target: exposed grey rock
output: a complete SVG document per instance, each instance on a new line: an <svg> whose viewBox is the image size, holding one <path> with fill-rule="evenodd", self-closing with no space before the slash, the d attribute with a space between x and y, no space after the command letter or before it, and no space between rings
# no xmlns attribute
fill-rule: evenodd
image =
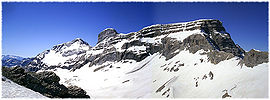
<svg viewBox="0 0 270 100"><path fill-rule="evenodd" d="M13 74L20 74L24 73L25 70L21 67L17 66L12 68L11 68L10 72Z"/></svg>
<svg viewBox="0 0 270 100"><path fill-rule="evenodd" d="M117 52L112 52L110 53L105 54L101 55L100 54L97 58L96 56L96 59L95 59L91 62L89 66L95 65L97 65L95 64L100 65L106 62L107 61L120 61L121 59L121 53Z"/></svg>
<svg viewBox="0 0 270 100"><path fill-rule="evenodd" d="M142 60L148 56L150 55L147 53L145 53L138 55L130 51L125 51L123 52L111 52L109 53L96 56L93 56L93 58L91 58L90 62L91 62L89 66L90 67L94 65L100 65L106 62L106 61L110 61L112 62L116 61L117 62L119 61L128 59L137 61L138 62Z"/></svg>
<svg viewBox="0 0 270 100"><path fill-rule="evenodd" d="M162 49L161 50L162 55L166 57L166 61L167 60L171 58L177 54L179 53L179 51L175 53L176 50L180 49L181 46L182 48L183 49L182 45L183 47L183 45L179 43L180 42L175 39L168 37L165 38L162 38L161 43L162 41L162 46L158 49Z"/></svg>
<svg viewBox="0 0 270 100"><path fill-rule="evenodd" d="M60 80L60 78L53 72L49 71L45 71L43 72L37 73L37 78L38 78L47 83L50 84L54 82L59 82Z"/></svg>
<svg viewBox="0 0 270 100"><path fill-rule="evenodd" d="M207 52L208 61L209 61L214 64L218 64L219 62L233 58L235 56L231 53L229 53L222 51L211 50L208 54Z"/></svg>
<svg viewBox="0 0 270 100"><path fill-rule="evenodd" d="M183 40L183 44L185 48L186 47L189 51L189 52L194 53L198 52L197 51L202 49L206 51L209 50L214 50L214 49L211 45L207 40L206 37L200 34L194 34L196 35L192 35Z"/></svg>
<svg viewBox="0 0 270 100"><path fill-rule="evenodd" d="M244 64L248 67L252 67L252 68L257 65L260 64L269 62L268 57L268 52L257 51L257 50L252 49L248 52L246 52L244 58L238 63L242 65L241 66Z"/></svg>
<svg viewBox="0 0 270 100"><path fill-rule="evenodd" d="M216 50L223 51L225 52L234 54L235 56L242 57L242 55L244 52L245 51L241 48L240 47L240 46L235 44L228 33L223 33L225 34L219 33L217 33L213 31L209 31L211 32L207 35L205 35L210 44L212 44L212 45Z"/></svg>
<svg viewBox="0 0 270 100"><path fill-rule="evenodd" d="M129 47L136 46L142 46L146 43L144 43L139 40L133 40L135 41L128 42L123 44L121 48L122 49L128 49Z"/></svg>
<svg viewBox="0 0 270 100"><path fill-rule="evenodd" d="M69 65L69 68L71 68L71 71L76 71L74 70L79 69L83 66L90 62L90 59L85 57L87 56L86 55L84 56L79 57L75 64L73 65Z"/></svg>
<svg viewBox="0 0 270 100"><path fill-rule="evenodd" d="M115 29L109 28L106 29L99 34L98 37L98 43L102 41L106 38L113 37L117 35L118 34Z"/></svg>
<svg viewBox="0 0 270 100"><path fill-rule="evenodd" d="M211 81L212 79L213 81L214 74L210 71L208 75L209 75Z"/></svg>
<svg viewBox="0 0 270 100"><path fill-rule="evenodd" d="M72 95L73 97L70 98L91 98L85 93L87 92L82 89L76 86L69 86L68 89L68 94Z"/></svg>
<svg viewBox="0 0 270 100"><path fill-rule="evenodd" d="M222 100L224 98L231 97L232 97L232 96L228 94L228 90L226 89L221 92L225 92L226 93L222 95Z"/></svg>
<svg viewBox="0 0 270 100"><path fill-rule="evenodd" d="M148 56L150 55L148 53L144 53L139 55L132 53L134 52L127 51L129 52L124 52L122 53L123 57L122 55L122 60L128 59L132 59L138 62L142 60Z"/></svg>

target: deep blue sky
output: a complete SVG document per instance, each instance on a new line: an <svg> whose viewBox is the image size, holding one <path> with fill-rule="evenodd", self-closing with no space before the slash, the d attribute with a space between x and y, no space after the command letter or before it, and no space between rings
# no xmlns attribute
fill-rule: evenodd
<svg viewBox="0 0 270 100"><path fill-rule="evenodd" d="M165 24L170 23L191 21L199 19L218 19L222 21L227 32L229 32L234 42L238 44L247 51L253 48L264 51L268 51L268 3L191 3L177 2L171 3L134 3L136 2L128 3L121 3L117 2L111 3L77 3L73 2L65 3L58 3L54 2L40 3L4 2L2 5L2 48L3 54L8 54L17 55L25 57L32 57L45 50L49 49L58 44L70 41L76 38L81 38L87 42L92 46L95 46L98 34L106 28L113 28L122 33L126 33L138 31L144 27L154 24Z"/></svg>

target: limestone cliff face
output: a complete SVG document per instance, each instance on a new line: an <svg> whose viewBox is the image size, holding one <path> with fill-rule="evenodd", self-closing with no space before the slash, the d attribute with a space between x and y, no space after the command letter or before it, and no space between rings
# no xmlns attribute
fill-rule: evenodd
<svg viewBox="0 0 270 100"><path fill-rule="evenodd" d="M235 44L231 38L229 33L227 33L225 29L222 25L222 22L218 20L197 20L195 21L187 22L183 23L165 24L164 25L160 24L149 26L142 29L137 32L133 32L128 34L119 34L113 29L107 29L99 34L99 40L97 46L93 48L100 49L104 49L103 54L99 55L100 57L90 64L90 66L96 64L100 64L107 61L118 61L126 59L132 59L137 61L141 61L149 55L158 52L162 53L168 59L169 59L178 53L174 51L180 51L186 49L193 53L195 53L201 49L205 50L222 51L225 53L233 54L229 57L237 56L243 58L243 54L245 52L239 45ZM178 34L180 35L184 33L188 33L190 32L189 36L182 41L177 40L176 37L167 37L171 34ZM147 49L141 51L139 55L129 51L129 49L135 46L143 46ZM117 50L114 45L124 40L129 40L121 46L121 50ZM156 42L142 41L146 38L150 38L158 40L160 39L160 42ZM213 57L210 59L214 59L213 56L214 53L208 53L209 57ZM203 34L192 34L195 30ZM222 61L223 60L218 60L215 63Z"/></svg>
<svg viewBox="0 0 270 100"><path fill-rule="evenodd" d="M98 43L102 41L107 38L116 36L118 34L115 29L111 28L108 28L106 29L99 34L98 37Z"/></svg>
<svg viewBox="0 0 270 100"><path fill-rule="evenodd" d="M250 51L245 53L244 59L241 61L240 62L241 65L245 64L247 67L253 67L259 65L257 64L266 63L269 61L268 58L268 52L263 52L252 49Z"/></svg>
<svg viewBox="0 0 270 100"><path fill-rule="evenodd" d="M45 51L37 56L37 59L32 61L28 66L32 70L36 71L40 69L49 68L49 69L58 68L62 68L76 70L89 63L89 67L102 64L108 61L117 62L122 61L128 59L137 61L137 62L141 61L148 56L155 53L159 53L166 57L166 61L170 59L183 50L187 50L192 53L196 53L198 50L202 50L206 51L203 54L208 56L211 63L217 64L221 61L229 59L236 56L245 61L242 62L248 65L246 66L252 66L268 61L267 57L260 57L266 54L258 54L258 57L264 62L258 61L254 61L248 62L247 59L251 61L251 56L247 56L251 53L246 53L239 45L235 44L230 35L223 26L221 21L217 20L209 19L199 20L189 22L168 24L159 24L146 27L142 29L137 32L133 32L126 34L122 34L118 33L115 29L109 28L102 31L98 36L98 41L95 47L90 47L87 43L80 39L76 39L70 42L55 46L50 50ZM75 54L78 55L74 58L65 60L59 64L51 64L43 59L49 53L53 51L59 51L63 57L69 57ZM79 43L79 49L64 50L75 43ZM253 52L256 54L258 52Z"/></svg>

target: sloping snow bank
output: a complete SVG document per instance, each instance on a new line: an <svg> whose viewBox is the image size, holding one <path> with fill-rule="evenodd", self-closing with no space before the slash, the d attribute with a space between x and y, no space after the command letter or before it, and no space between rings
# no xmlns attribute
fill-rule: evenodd
<svg viewBox="0 0 270 100"><path fill-rule="evenodd" d="M221 62L215 65L209 62L206 55L200 55L203 51L201 50L194 54L193 54L188 51L182 51L171 59L166 62L165 57L161 56L156 56L150 63L154 66L153 70L154 78L155 82L153 82L154 88L154 97L159 98L163 97L176 98L230 98L268 98L268 63L264 63L256 66L253 68L238 65L239 59L236 57ZM170 81L173 77L177 77L174 81Z"/></svg>
<svg viewBox="0 0 270 100"><path fill-rule="evenodd" d="M48 98L46 97L41 94L30 89L24 87L15 83L8 79L2 76L2 98Z"/></svg>

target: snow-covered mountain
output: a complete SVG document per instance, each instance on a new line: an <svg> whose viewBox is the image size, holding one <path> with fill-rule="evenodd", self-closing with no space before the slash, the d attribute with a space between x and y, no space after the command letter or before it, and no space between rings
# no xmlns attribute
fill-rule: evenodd
<svg viewBox="0 0 270 100"><path fill-rule="evenodd" d="M242 97L268 97L268 52L263 52L255 50L251 50L247 52L238 45L234 43L230 36L222 25L222 21L209 19L205 19L188 22L169 24L159 24L146 27L139 31L126 34L122 34L111 28L103 30L98 36L98 43L93 47L89 46L87 43L80 39L76 39L72 41L58 45L37 55L34 59L26 68L30 70L39 72L47 70L53 71L61 78L60 82L66 86L73 85L78 86L87 91L87 94L92 98L107 98L111 97L116 98L120 97L131 98L150 98L154 97L161 98L201 97L222 98L233 97L237 98Z"/></svg>
<svg viewBox="0 0 270 100"><path fill-rule="evenodd" d="M9 55L2 55L2 60L12 59L11 58L13 59L22 60L25 58L19 56Z"/></svg>
<svg viewBox="0 0 270 100"><path fill-rule="evenodd" d="M32 71L36 71L42 69L48 69L61 68L65 69L74 70L78 68L80 68L80 66L84 65L85 58L86 52L87 51L92 47L87 43L81 39L77 38L69 42L57 45L52 48L53 49L47 50L37 55L33 60L28 66L29 70Z"/></svg>

